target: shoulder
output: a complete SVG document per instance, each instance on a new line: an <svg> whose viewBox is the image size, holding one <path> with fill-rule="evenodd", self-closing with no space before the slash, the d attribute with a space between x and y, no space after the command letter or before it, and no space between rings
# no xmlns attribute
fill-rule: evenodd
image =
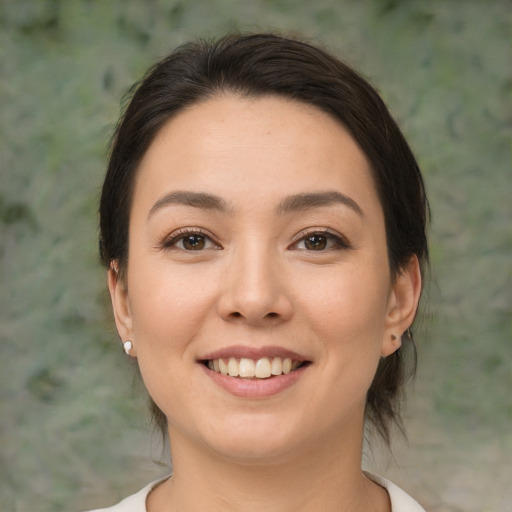
<svg viewBox="0 0 512 512"><path fill-rule="evenodd" d="M146 512L146 500L148 495L155 486L170 477L165 477L149 484L138 492L126 498L117 504L111 507L92 510L88 512Z"/></svg>
<svg viewBox="0 0 512 512"><path fill-rule="evenodd" d="M387 490L391 502L392 512L425 512L425 510L412 498L400 488L388 480L377 475L368 472L364 472L367 477Z"/></svg>

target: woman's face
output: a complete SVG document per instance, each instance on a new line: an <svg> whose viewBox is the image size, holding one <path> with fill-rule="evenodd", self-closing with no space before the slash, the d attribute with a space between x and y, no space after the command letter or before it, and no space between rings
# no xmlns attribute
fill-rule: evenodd
<svg viewBox="0 0 512 512"><path fill-rule="evenodd" d="M159 132L140 165L134 192L129 231L129 259L126 282L118 281L113 271L109 279L118 329L123 341L130 339L149 393L167 417L172 440L180 438L203 449L246 460L280 456L308 447L361 437L366 394L380 358L396 351L400 342L391 335L400 335L411 323L420 290L416 260L395 279L390 276L383 214L365 155L338 121L312 107L275 97L243 99L234 95L222 95L182 111Z"/></svg>

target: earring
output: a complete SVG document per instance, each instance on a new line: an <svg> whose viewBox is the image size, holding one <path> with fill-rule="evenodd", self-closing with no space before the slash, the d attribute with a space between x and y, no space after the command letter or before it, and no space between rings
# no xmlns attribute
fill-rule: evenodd
<svg viewBox="0 0 512 512"><path fill-rule="evenodd" d="M393 341L400 346L401 346L402 343L401 336L398 336L394 334L391 334L391 337L392 341Z"/></svg>
<svg viewBox="0 0 512 512"><path fill-rule="evenodd" d="M124 352L125 352L127 356L130 356L130 353L133 347L133 343L129 340L123 343L123 345Z"/></svg>

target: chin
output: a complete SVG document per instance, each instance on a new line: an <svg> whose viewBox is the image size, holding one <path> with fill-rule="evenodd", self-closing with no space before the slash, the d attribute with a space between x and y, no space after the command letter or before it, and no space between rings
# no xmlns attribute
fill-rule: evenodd
<svg viewBox="0 0 512 512"><path fill-rule="evenodd" d="M232 460L236 460L243 464L257 464L264 461L269 462L275 459L279 459L296 450L300 444L300 434L292 429L283 428L285 422L279 421L278 423L265 421L259 421L256 417L241 424L237 423L232 423L207 434L205 441L217 454Z"/></svg>
<svg viewBox="0 0 512 512"><path fill-rule="evenodd" d="M261 465L267 465L281 461L287 458L288 454L293 452L292 447L279 443L270 443L262 441L256 442L253 440L243 440L241 439L234 443L230 442L215 446L216 451L218 455L231 461L236 462L242 465L254 466Z"/></svg>

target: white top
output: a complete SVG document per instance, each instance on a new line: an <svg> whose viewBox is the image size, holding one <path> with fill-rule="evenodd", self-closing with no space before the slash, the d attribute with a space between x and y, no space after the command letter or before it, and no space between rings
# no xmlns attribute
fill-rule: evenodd
<svg viewBox="0 0 512 512"><path fill-rule="evenodd" d="M413 499L396 485L380 476L365 472L366 476L376 483L387 490L390 498L392 512L425 512L425 510ZM149 484L137 493L123 500L118 504L108 508L94 510L89 512L147 512L146 507L146 499L151 490L159 483L168 478L166 477Z"/></svg>

